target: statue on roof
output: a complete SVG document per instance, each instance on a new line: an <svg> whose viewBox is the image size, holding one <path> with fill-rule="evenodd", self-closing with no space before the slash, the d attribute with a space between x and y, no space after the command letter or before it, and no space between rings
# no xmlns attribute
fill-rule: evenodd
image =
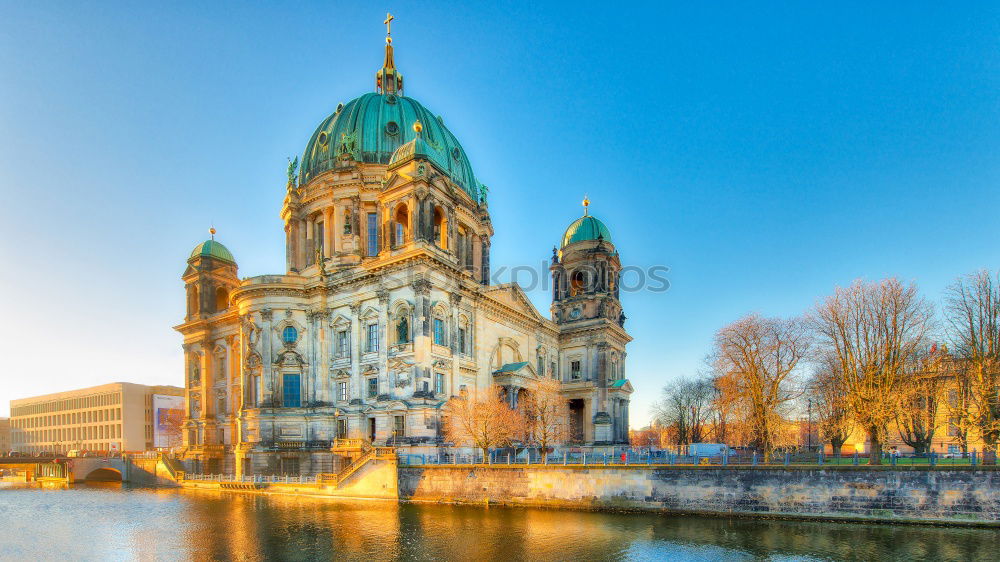
<svg viewBox="0 0 1000 562"><path fill-rule="evenodd" d="M298 158L297 156L293 159L288 159L288 166L287 171L288 183L291 185L295 185L295 181L296 173L298 166Z"/></svg>

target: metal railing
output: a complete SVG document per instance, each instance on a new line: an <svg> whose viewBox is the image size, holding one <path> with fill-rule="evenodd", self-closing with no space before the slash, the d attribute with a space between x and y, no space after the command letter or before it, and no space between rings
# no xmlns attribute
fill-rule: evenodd
<svg viewBox="0 0 1000 562"><path fill-rule="evenodd" d="M399 454L399 464L408 466L431 465L569 465L592 466L596 465L641 466L652 465L665 466L719 466L770 467L793 466L801 467L814 466L832 467L841 466L865 466L874 465L868 455L858 453L848 456L832 456L820 452L806 453L777 452L767 457L757 453L748 453L717 455L686 455L663 452L644 452L628 451L612 454L593 452L565 452L540 455L533 451L522 451L516 454L506 451L490 451L486 456L478 451L471 453L442 452L435 454ZM932 453L904 454L885 453L881 457L881 466L898 467L926 467L930 468L973 467L996 465L996 456L973 451L965 455Z"/></svg>

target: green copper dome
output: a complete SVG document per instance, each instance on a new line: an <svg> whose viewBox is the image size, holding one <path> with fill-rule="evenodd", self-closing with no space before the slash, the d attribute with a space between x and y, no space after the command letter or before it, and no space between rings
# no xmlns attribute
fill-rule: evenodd
<svg viewBox="0 0 1000 562"><path fill-rule="evenodd" d="M235 259L229 250L222 244L214 240L207 240L200 244L193 249L188 260L198 257L210 257L236 264Z"/></svg>
<svg viewBox="0 0 1000 562"><path fill-rule="evenodd" d="M568 245L577 242L596 240L600 238L607 242L611 242L611 237L609 229L599 220L595 217L586 215L573 222L567 229L563 237L561 246L564 248Z"/></svg>
<svg viewBox="0 0 1000 562"><path fill-rule="evenodd" d="M443 121L412 98L392 93L373 93L365 94L339 107L336 112L321 122L307 144L301 162L300 183L306 183L320 174L335 167L341 155L347 154L356 162L389 164L397 149L415 139L414 123L420 121L422 127L421 136L424 146L420 147L428 159L441 169L477 202L481 201L483 192L464 151L455 136L444 126Z"/></svg>

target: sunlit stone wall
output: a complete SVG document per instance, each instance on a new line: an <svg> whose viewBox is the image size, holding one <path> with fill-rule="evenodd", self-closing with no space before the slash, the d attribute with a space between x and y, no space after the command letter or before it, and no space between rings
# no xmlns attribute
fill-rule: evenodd
<svg viewBox="0 0 1000 562"><path fill-rule="evenodd" d="M660 510L686 512L828 518L869 518L895 520L926 520L1000 523L1000 473L990 467L973 470L910 470L851 467L828 469L794 467L786 469L713 468L579 467L464 467L399 467L399 496L406 500L563 506L567 507Z"/></svg>

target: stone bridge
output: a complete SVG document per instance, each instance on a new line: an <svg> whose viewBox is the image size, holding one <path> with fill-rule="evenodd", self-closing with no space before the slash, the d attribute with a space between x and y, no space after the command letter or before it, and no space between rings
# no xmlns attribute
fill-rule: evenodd
<svg viewBox="0 0 1000 562"><path fill-rule="evenodd" d="M68 483L87 481L129 481L131 464L121 458L81 457L66 460Z"/></svg>

